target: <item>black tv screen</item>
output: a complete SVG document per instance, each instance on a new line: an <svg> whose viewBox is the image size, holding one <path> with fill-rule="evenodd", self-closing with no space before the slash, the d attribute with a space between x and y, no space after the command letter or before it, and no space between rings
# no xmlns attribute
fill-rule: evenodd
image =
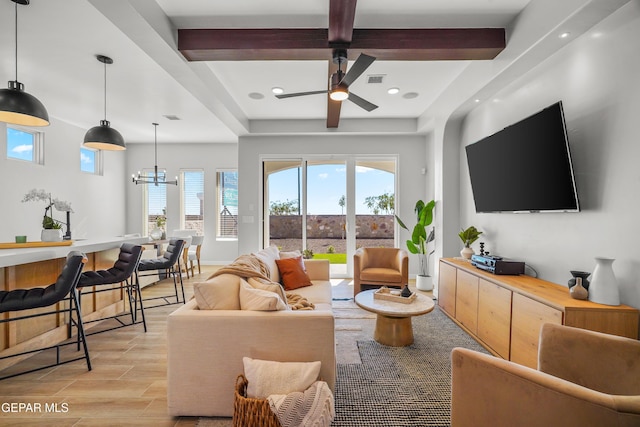
<svg viewBox="0 0 640 427"><path fill-rule="evenodd" d="M480 213L499 212L578 212L579 207L562 105L558 102L531 116L475 143L465 147L476 211Z"/></svg>

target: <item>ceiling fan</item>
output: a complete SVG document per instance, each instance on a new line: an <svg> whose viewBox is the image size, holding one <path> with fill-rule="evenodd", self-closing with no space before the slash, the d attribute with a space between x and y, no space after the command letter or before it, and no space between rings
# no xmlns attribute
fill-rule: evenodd
<svg viewBox="0 0 640 427"><path fill-rule="evenodd" d="M335 49L333 53L333 62L338 65L338 70L330 76L329 83L329 89L323 90L283 94L276 95L277 98L282 99L286 98L328 93L331 100L340 102L347 99L369 112L375 110L378 106L358 96L349 90L349 87L377 58L361 53L346 75L342 69L342 64L347 62L347 52L343 49Z"/></svg>
<svg viewBox="0 0 640 427"><path fill-rule="evenodd" d="M336 80L350 84L368 67L367 58L394 61L473 60L494 59L506 46L505 28L417 28L390 29L354 28L355 12L357 0L329 0L329 28L265 28L243 29L234 28L224 29L178 29L178 49L188 61L296 60L329 60L328 77L332 79L349 58L356 61L344 78ZM287 95L294 96L310 95L316 93L327 93L327 128L338 128L342 102L332 100L330 90ZM348 99L363 108L368 102L350 92ZM336 48L345 53L338 62L334 63ZM359 69L362 64L366 65L356 76L354 69L357 64ZM363 50L371 55L364 55Z"/></svg>

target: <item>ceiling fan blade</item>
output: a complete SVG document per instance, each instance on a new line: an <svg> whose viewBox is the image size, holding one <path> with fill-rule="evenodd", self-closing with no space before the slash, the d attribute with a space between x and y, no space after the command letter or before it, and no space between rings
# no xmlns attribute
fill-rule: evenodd
<svg viewBox="0 0 640 427"><path fill-rule="evenodd" d="M339 124L342 101L335 101L331 99L327 95L327 128L337 128Z"/></svg>
<svg viewBox="0 0 640 427"><path fill-rule="evenodd" d="M361 53L344 77L342 82L348 86L352 84L377 58Z"/></svg>
<svg viewBox="0 0 640 427"><path fill-rule="evenodd" d="M320 90L318 91L301 92L297 93L283 94L276 95L277 98L280 99L294 97L310 95L319 94L325 94L329 92L328 90Z"/></svg>
<svg viewBox="0 0 640 427"><path fill-rule="evenodd" d="M349 92L349 96L348 99L360 107L364 109L369 112L370 112L378 108L378 106L368 101L367 101L351 92Z"/></svg>

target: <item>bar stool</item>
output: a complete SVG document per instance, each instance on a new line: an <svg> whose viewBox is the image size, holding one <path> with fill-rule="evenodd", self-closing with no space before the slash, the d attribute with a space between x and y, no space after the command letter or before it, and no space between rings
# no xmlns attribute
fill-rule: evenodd
<svg viewBox="0 0 640 427"><path fill-rule="evenodd" d="M80 360L85 359L89 372L92 368L81 316L76 287L87 258L82 252L72 251L67 255L65 264L55 283L45 287L39 287L27 289L19 289L8 291L0 291L0 313L27 310L58 305L51 311L43 312L15 317L0 318L0 324L48 315L69 312L69 331L68 338L71 338L71 331L73 326L77 326L78 342L83 343L84 356L79 356L68 360L60 361L60 347L76 343L74 341L25 351L0 358L0 360L27 355L45 350L56 348L56 362L48 365L0 377L1 380ZM69 296L69 304L63 304L68 294Z"/></svg>
<svg viewBox="0 0 640 427"><path fill-rule="evenodd" d="M180 260L182 251L185 243L185 239L171 239L164 253L161 257L153 259L144 259L139 262L138 269L138 277L150 276L151 275L166 273L166 277L172 277L175 291L175 295L170 295L155 297L145 298L144 301L149 301L159 299L165 300L165 304L158 305L147 307L148 308L181 303L185 303L185 295L181 272L181 267ZM180 300L177 287L178 277L179 279L182 296L182 301ZM177 302L170 302L169 299L175 297Z"/></svg>
<svg viewBox="0 0 640 427"><path fill-rule="evenodd" d="M116 320L120 325L86 334L91 335L141 323L143 323L145 333L147 330L146 322L139 283L136 274L143 250L142 246L129 243L123 243L120 248L118 259L115 261L114 266L106 270L90 271L86 271L81 274L77 288L80 301L82 292L96 294L121 289L126 291L129 303L129 314L122 313L111 316L84 322L90 323L112 319ZM121 318L130 314L131 318L131 323L125 323ZM138 300L140 304L141 321L139 321L137 316L138 308ZM108 286L110 285L118 285L118 287Z"/></svg>

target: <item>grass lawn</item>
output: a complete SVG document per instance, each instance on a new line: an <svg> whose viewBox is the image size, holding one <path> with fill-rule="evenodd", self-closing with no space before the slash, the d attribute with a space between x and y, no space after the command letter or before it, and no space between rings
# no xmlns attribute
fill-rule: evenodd
<svg viewBox="0 0 640 427"><path fill-rule="evenodd" d="M330 264L346 264L346 257L347 255L343 253L335 253L331 254L314 254L313 259L328 259L330 262Z"/></svg>

